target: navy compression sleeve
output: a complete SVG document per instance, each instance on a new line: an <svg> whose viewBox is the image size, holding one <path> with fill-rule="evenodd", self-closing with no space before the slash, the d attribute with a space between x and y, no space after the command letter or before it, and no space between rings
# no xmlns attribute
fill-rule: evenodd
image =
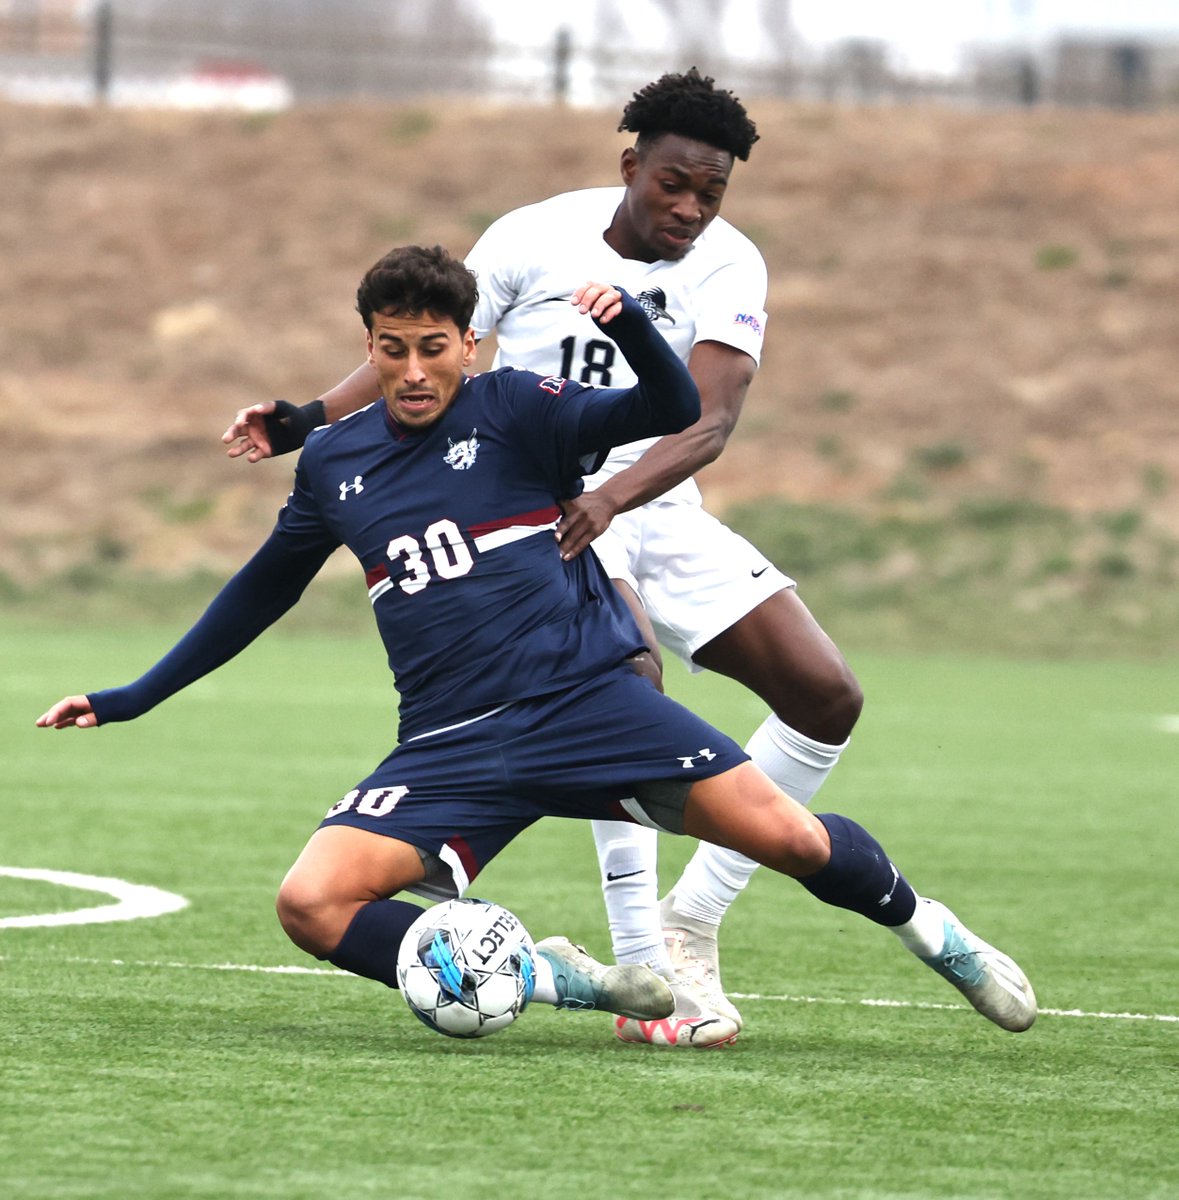
<svg viewBox="0 0 1179 1200"><path fill-rule="evenodd" d="M198 621L158 663L132 684L91 693L88 697L100 725L134 719L188 685L227 662L293 606L334 547L330 545L292 546L290 538L274 533L245 566L220 591Z"/></svg>
<svg viewBox="0 0 1179 1200"><path fill-rule="evenodd" d="M616 343L638 378L636 386L628 390L593 435L595 443L584 450L608 448L642 438L680 432L700 419L701 412L699 391L687 368L653 324L640 304L627 293L622 291L622 309L609 324L594 323Z"/></svg>

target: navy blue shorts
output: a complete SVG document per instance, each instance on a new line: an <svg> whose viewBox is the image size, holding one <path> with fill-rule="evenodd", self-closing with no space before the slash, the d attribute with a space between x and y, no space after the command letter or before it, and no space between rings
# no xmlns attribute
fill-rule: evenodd
<svg viewBox="0 0 1179 1200"><path fill-rule="evenodd" d="M400 743L376 769L328 811L321 826L350 825L404 841L422 850L428 873L425 883L411 889L435 899L462 893L477 873L519 833L543 816L631 820L678 834L686 791L693 782L728 771L749 758L737 743L636 675L629 666L622 666L575 689L515 703L484 717Z"/></svg>

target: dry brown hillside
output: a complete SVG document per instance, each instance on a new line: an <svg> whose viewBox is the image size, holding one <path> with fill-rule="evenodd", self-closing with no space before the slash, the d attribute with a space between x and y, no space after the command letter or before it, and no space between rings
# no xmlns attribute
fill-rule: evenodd
<svg viewBox="0 0 1179 1200"><path fill-rule="evenodd" d="M200 563L229 568L266 533L286 489L289 461L252 467L224 458L218 435L241 403L276 395L306 400L360 361L361 327L351 308L358 275L384 250L403 241L440 241L463 252L488 220L511 207L560 190L616 181L615 113L426 106L308 109L262 118L0 107L0 431L4 452L0 573L28 582L95 558L176 572ZM1089 112L965 113L930 109L841 110L757 104L762 140L735 175L725 214L757 240L771 266L769 348L734 442L702 481L712 508L762 493L861 506L893 504L914 461L937 465L940 495L1008 493L1089 510L1146 507L1173 531L1179 530L1179 115L1112 115Z"/></svg>

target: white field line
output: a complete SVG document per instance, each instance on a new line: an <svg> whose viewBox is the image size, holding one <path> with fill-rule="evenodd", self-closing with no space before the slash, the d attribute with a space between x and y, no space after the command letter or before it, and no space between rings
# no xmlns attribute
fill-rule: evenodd
<svg viewBox="0 0 1179 1200"><path fill-rule="evenodd" d="M76 965L106 966L145 969L163 969L235 972L303 976L324 976L355 981L360 977L335 968L323 968L293 965L272 965L221 963L203 964L172 961L106 959L71 957L60 961ZM730 992L730 997L735 1000L772 1003L873 1007L941 1011L964 1011L963 1005L876 998L849 999L788 994L770 994ZM1065 1018L1082 1019L1179 1023L1179 1014L1093 1011L1074 1009L1040 1008L1039 1015ZM37 961L36 959L0 955L0 962Z"/></svg>
<svg viewBox="0 0 1179 1200"><path fill-rule="evenodd" d="M0 866L0 875L38 881L103 893L114 898L115 903L65 912L0 918L0 928L57 926L139 919L174 912L189 905L187 899L176 894L114 878L60 871ZM63 960L73 964L158 969L229 971L269 974L327 976L354 979L359 978L337 969L300 966L267 966L247 964L197 964L167 961L144 961L110 960L77 957ZM855 1000L787 994L731 993L732 998L757 1002L903 1008L922 1010L960 1010L962 1005L869 998ZM1179 1022L1179 1015L1052 1009L1040 1008L1039 1015L1104 1020ZM1179 733L1179 715L1162 719L1175 722L1174 730ZM0 961L15 961L12 957L0 955Z"/></svg>
<svg viewBox="0 0 1179 1200"><path fill-rule="evenodd" d="M856 1000L817 997L783 994L779 995L731 992L727 994L733 999L770 1002L920 1009L925 1010L962 1010L962 1005L925 1002L917 1002L877 998L863 998ZM1059 1017L1114 1020L1153 1021L1179 1023L1179 1015L1120 1012L1091 1011L1076 1009L1038 1008L1038 1014Z"/></svg>
<svg viewBox="0 0 1179 1200"><path fill-rule="evenodd" d="M0 876L43 882L79 890L97 892L113 898L115 902L71 911L0 917L0 928L56 927L141 919L178 911L190 903L185 897L146 885L134 884L118 878L44 869L0 866Z"/></svg>

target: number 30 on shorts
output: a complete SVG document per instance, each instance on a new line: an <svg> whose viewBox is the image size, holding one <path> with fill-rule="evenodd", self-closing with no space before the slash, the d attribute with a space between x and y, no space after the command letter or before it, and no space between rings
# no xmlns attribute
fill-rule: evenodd
<svg viewBox="0 0 1179 1200"><path fill-rule="evenodd" d="M366 790L354 789L329 809L324 819L336 816L353 809L359 814L379 817L387 815L410 790L404 785Z"/></svg>

